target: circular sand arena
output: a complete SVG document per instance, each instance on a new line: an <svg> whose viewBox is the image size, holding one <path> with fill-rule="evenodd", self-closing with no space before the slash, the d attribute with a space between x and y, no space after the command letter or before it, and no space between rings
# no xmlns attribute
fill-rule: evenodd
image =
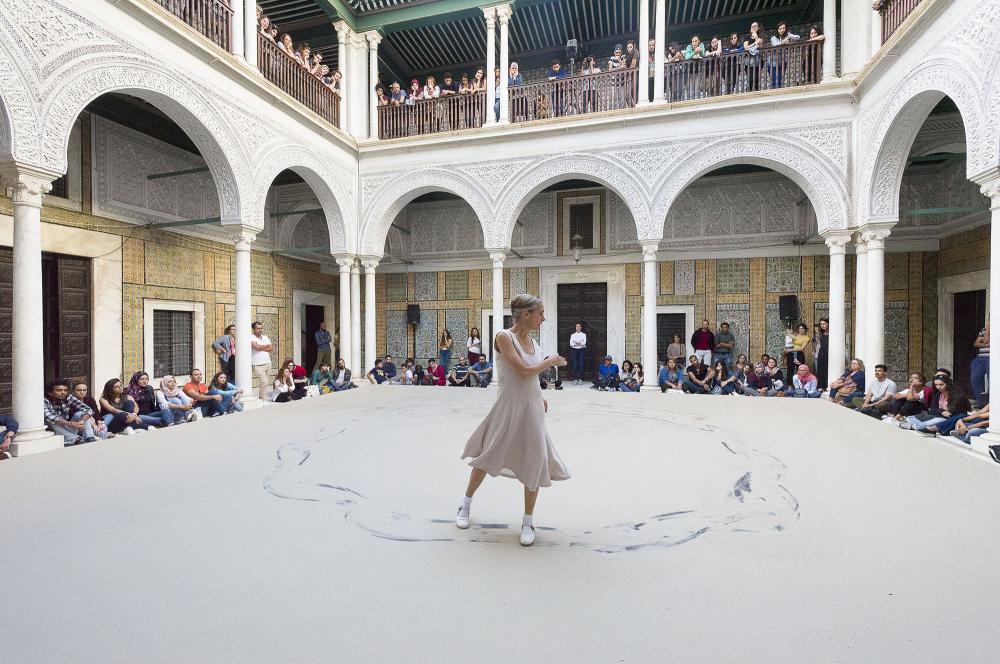
<svg viewBox="0 0 1000 664"><path fill-rule="evenodd" d="M536 511L537 543L528 550L518 545L522 487L510 478L488 478L473 503L471 529L460 532L452 522L470 469L459 457L466 439L492 404L496 390L366 387L358 390L0 464L0 555L6 563L2 596L5 662L465 662L852 661L987 661L995 651L991 635L1000 588L995 505L1000 504L1000 466L818 401L600 393L579 388L550 392L549 432L574 478L542 490Z"/></svg>

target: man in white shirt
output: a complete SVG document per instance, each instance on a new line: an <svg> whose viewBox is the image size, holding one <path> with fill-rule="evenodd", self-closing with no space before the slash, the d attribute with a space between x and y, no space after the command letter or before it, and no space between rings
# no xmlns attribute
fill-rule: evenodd
<svg viewBox="0 0 1000 664"><path fill-rule="evenodd" d="M896 383L891 379L887 377L887 367L883 363L875 366L875 377L864 397L855 397L850 404L844 403L849 407L854 408L867 415L880 419L890 411L893 399L898 390Z"/></svg>
<svg viewBox="0 0 1000 664"><path fill-rule="evenodd" d="M581 323L576 323L574 332L570 338L570 357L571 377L575 384L581 384L583 381L583 375L585 359L587 339L587 335L582 331L583 327Z"/></svg>
<svg viewBox="0 0 1000 664"><path fill-rule="evenodd" d="M274 350L270 339L262 333L263 325L258 321L252 324L251 353L251 365L259 383L259 398L265 401L270 384L269 371L271 367L271 360L269 352Z"/></svg>
<svg viewBox="0 0 1000 664"><path fill-rule="evenodd" d="M347 368L343 357L337 361L337 368L334 375L334 391L341 391L355 387L353 384L351 371Z"/></svg>

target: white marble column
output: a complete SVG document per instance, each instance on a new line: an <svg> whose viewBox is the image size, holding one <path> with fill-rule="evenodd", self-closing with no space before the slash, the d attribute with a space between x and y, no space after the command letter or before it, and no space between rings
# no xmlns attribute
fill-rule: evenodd
<svg viewBox="0 0 1000 664"><path fill-rule="evenodd" d="M823 54L823 83L836 78L837 5L837 0L824 0L824 8L823 29L824 33Z"/></svg>
<svg viewBox="0 0 1000 664"><path fill-rule="evenodd" d="M497 16L500 26L500 66L501 70L500 87L500 113L499 124L509 124L509 96L508 92L509 70L509 22L511 15L510 5L501 5L496 7Z"/></svg>
<svg viewBox="0 0 1000 664"><path fill-rule="evenodd" d="M483 8L487 36L486 43L486 96L485 105L486 109L485 124L492 125L497 123L494 107L496 94L496 84L494 73L496 66L496 46L495 19L496 11L494 7ZM501 81L504 75L501 71Z"/></svg>
<svg viewBox="0 0 1000 664"><path fill-rule="evenodd" d="M375 87L378 83L378 47L382 39L377 31L371 31L365 34L368 43L369 67L369 130L368 137L374 140L379 138L378 127L378 102L375 90Z"/></svg>
<svg viewBox="0 0 1000 664"><path fill-rule="evenodd" d="M504 251L491 251L490 256L493 268L492 277L493 321L492 337L488 340L484 339L484 351L487 343L492 350L493 342L497 333L503 329L504 309L504 290L503 285L504 263L508 254ZM494 353L491 358L493 362L493 384L498 383L500 378L497 359Z"/></svg>
<svg viewBox="0 0 1000 664"><path fill-rule="evenodd" d="M981 190L983 194L990 198L991 204L991 217L990 272L988 298L988 322L993 311L1000 311L1000 178L989 181L983 185ZM984 446L1000 444L1000 418L996 419L997 424L993 425L991 420L988 432L979 438L973 438L973 448L980 448L980 440ZM993 379L998 380L1000 384L1000 366L1000 352L991 352L989 366L989 390L992 394ZM987 451L985 446L980 451ZM991 331L995 329L991 324Z"/></svg>
<svg viewBox="0 0 1000 664"><path fill-rule="evenodd" d="M641 334L642 362L644 370L644 385L656 386L658 377L657 330L657 316L656 312L659 287L657 268L657 253L659 245L659 240L642 241L643 263L643 279L642 284L643 306Z"/></svg>
<svg viewBox="0 0 1000 664"><path fill-rule="evenodd" d="M855 322L854 350L853 357L865 358L867 340L866 333L867 307L867 246L860 232L855 237L855 245L856 263L854 312ZM833 373L833 365L831 364L829 373Z"/></svg>
<svg viewBox="0 0 1000 664"><path fill-rule="evenodd" d="M665 0L656 0L655 9L655 51L654 64L655 70L653 103L666 103L665 96L664 74L666 46L666 19Z"/></svg>
<svg viewBox="0 0 1000 664"><path fill-rule="evenodd" d="M638 106L644 106L650 104L649 95L648 77L649 71L648 51L649 33L649 0L639 0L639 41L637 48L639 54L638 85Z"/></svg>
<svg viewBox="0 0 1000 664"><path fill-rule="evenodd" d="M341 72L340 93L340 128L346 131L349 130L348 116L350 112L347 100L348 87L350 83L347 49L347 45L351 30L345 21L338 21L332 24L337 34L337 70Z"/></svg>
<svg viewBox="0 0 1000 664"><path fill-rule="evenodd" d="M360 267L356 260L352 264L350 270L351 287L350 300L352 349L351 356L352 367L362 367L366 371L368 370L362 363L361 324L361 300Z"/></svg>
<svg viewBox="0 0 1000 664"><path fill-rule="evenodd" d="M351 267L355 259L353 255L344 254L334 256L339 266L340 285L338 302L339 310L339 349L341 357L355 376L363 376L366 371L361 367L352 365L351 309Z"/></svg>
<svg viewBox="0 0 1000 664"><path fill-rule="evenodd" d="M236 357L235 365L236 373L234 380L236 385L244 390L243 401L251 401L256 399L258 392L253 390L251 360L252 355L251 342L251 328L252 324L251 305L252 292L251 273L251 246L256 236L256 232L241 227L232 237L235 253L235 293ZM267 393L267 385L263 390Z"/></svg>
<svg viewBox="0 0 1000 664"><path fill-rule="evenodd" d="M61 448L64 440L45 429L42 402L44 391L44 375L40 368L44 357L41 234L40 214L43 194L49 191L57 174L19 165L10 165L1 172L5 185L12 188L13 218L13 259L12 292L13 296L12 355L12 414L21 427L14 440L12 454L19 456Z"/></svg>
<svg viewBox="0 0 1000 664"><path fill-rule="evenodd" d="M852 235L849 231L832 231L824 234L824 238L829 250L830 259L829 270L829 320L828 355L828 384L820 387L829 387L829 383L838 378L846 366L846 336L845 303L846 275L845 258L846 247Z"/></svg>
<svg viewBox="0 0 1000 664"><path fill-rule="evenodd" d="M364 355L364 367L366 371L375 366L376 357L376 268L381 259L377 257L363 257L362 262L365 273L365 307L364 320L365 332Z"/></svg>
<svg viewBox="0 0 1000 664"><path fill-rule="evenodd" d="M230 28L231 32L230 36L231 40L230 49L231 53L239 59L245 59L244 41L245 37L244 32L244 0L230 0L230 6L232 10L232 16Z"/></svg>
<svg viewBox="0 0 1000 664"><path fill-rule="evenodd" d="M867 283L868 301L866 313L866 325L865 364L869 371L873 371L875 365L884 362L884 351L885 341L884 324L885 320L884 267L885 241L889 235L893 224L867 224L861 228L867 247ZM899 367L891 367L890 370L899 370Z"/></svg>
<svg viewBox="0 0 1000 664"><path fill-rule="evenodd" d="M243 12L244 20L243 24L244 36L244 54L245 60L249 67L254 70L258 70L258 41L259 25L256 16L256 9L257 5L255 0L244 0Z"/></svg>

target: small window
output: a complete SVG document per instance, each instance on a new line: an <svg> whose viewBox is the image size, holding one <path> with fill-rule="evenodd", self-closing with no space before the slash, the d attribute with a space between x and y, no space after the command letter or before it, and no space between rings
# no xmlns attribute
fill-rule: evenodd
<svg viewBox="0 0 1000 664"><path fill-rule="evenodd" d="M51 188L49 195L64 198L68 198L68 174L65 174L54 181Z"/></svg>
<svg viewBox="0 0 1000 664"><path fill-rule="evenodd" d="M194 332L194 313L190 311L153 310L153 375L159 377L167 375L182 376L189 375L193 366Z"/></svg>
<svg viewBox="0 0 1000 664"><path fill-rule="evenodd" d="M571 204L569 207L569 236L572 243L572 238L578 235L582 238L579 242L578 246L582 249L595 249L594 224L594 205L590 202L582 204ZM571 244L571 248L576 245Z"/></svg>

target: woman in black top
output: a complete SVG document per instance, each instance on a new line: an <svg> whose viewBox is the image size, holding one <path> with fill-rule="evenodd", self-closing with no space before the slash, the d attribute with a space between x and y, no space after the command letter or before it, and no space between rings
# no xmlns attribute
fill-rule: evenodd
<svg viewBox="0 0 1000 664"><path fill-rule="evenodd" d="M819 330L814 339L817 349L815 356L815 372L818 384L816 388L820 391L825 390L829 384L828 376L829 344L829 320L826 318L821 318L819 324Z"/></svg>

